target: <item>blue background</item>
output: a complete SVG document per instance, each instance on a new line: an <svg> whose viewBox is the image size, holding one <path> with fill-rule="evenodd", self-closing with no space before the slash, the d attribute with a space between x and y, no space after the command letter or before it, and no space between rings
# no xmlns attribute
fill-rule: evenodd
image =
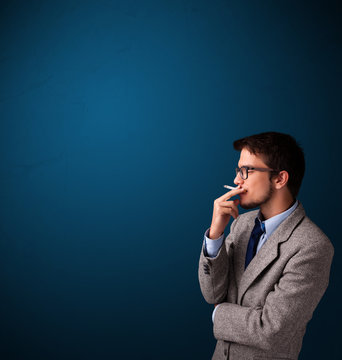
<svg viewBox="0 0 342 360"><path fill-rule="evenodd" d="M239 154L233 150L232 143L236 138L264 131L288 132L298 139L306 153L307 171L299 197L309 215L328 235L336 248L330 286L308 326L300 359L340 359L341 315L340 306L340 237L339 228L341 192L341 131L341 3L332 1L201 1L197 0L97 1L13 1L1 1L0 14L0 285L1 292L0 355L1 359L210 359L214 346L211 319L212 308L201 296L197 278L197 265L204 232L210 224L213 200L224 193L223 184L232 184Z"/></svg>

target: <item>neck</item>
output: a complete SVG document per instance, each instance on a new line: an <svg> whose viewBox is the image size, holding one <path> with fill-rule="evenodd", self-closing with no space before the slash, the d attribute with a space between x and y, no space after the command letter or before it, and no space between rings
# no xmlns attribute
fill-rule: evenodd
<svg viewBox="0 0 342 360"><path fill-rule="evenodd" d="M295 203L295 199L290 195L288 196L276 198L272 198L266 203L261 205L260 208L261 213L263 216L265 220L266 220L283 212L289 209Z"/></svg>

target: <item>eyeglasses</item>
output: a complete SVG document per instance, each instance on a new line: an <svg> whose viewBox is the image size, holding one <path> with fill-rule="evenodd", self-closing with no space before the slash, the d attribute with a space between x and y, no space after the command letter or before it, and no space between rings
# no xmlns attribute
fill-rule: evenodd
<svg viewBox="0 0 342 360"><path fill-rule="evenodd" d="M268 168L261 168L245 166L241 166L243 167L237 167L236 170L236 175L240 174L241 179L245 180L249 177L248 176L249 171L252 171L271 172L277 173L279 171Z"/></svg>

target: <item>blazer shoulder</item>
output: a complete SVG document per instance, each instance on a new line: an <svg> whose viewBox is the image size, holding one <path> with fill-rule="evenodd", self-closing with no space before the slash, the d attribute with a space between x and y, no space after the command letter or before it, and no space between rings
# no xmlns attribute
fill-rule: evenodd
<svg viewBox="0 0 342 360"><path fill-rule="evenodd" d="M300 238L304 242L311 243L309 244L315 243L316 245L320 245L324 247L329 247L334 253L334 248L332 243L326 234L322 230L319 226L314 223L309 217L305 215L303 219L294 231L293 235L297 238Z"/></svg>

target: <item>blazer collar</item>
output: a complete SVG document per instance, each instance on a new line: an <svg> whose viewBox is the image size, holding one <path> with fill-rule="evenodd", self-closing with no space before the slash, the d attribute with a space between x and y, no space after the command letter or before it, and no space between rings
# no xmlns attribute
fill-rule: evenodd
<svg viewBox="0 0 342 360"><path fill-rule="evenodd" d="M246 252L249 239L253 226L253 221L249 221L246 231L241 238L241 240L237 246L239 248L238 255L235 259L237 261L237 265L236 272L237 270L238 296L238 304L240 304L245 293L254 281L259 275L278 255L278 244L287 241L293 231L305 216L305 212L301 203L299 202L297 207L278 227L272 234L254 257L246 269L244 270Z"/></svg>

